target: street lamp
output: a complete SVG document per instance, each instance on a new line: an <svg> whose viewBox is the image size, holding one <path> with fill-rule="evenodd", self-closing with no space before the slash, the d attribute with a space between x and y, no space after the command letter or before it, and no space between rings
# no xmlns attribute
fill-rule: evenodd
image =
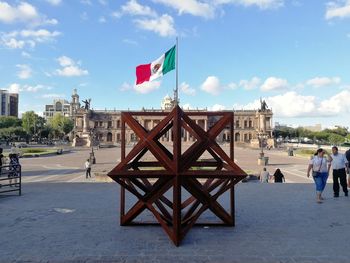
<svg viewBox="0 0 350 263"><path fill-rule="evenodd" d="M266 157L265 158L263 149L264 147L264 143L265 141L268 137L266 133L261 132L260 131L257 135L259 142L260 150L262 151L260 151L258 160L259 164L264 164L266 165L267 163L268 157Z"/></svg>
<svg viewBox="0 0 350 263"><path fill-rule="evenodd" d="M94 139L95 135L94 132L94 128L92 128L89 133L90 137L91 150L90 157L90 163L95 164L96 164L96 159L94 153L93 144L94 146Z"/></svg>

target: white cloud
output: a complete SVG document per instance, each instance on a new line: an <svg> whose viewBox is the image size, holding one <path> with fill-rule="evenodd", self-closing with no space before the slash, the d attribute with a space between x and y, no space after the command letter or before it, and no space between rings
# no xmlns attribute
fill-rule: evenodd
<svg viewBox="0 0 350 263"><path fill-rule="evenodd" d="M317 105L315 96L306 96L298 94L294 91L290 91L283 94L264 98L269 108L273 110L274 114L274 117L298 117L317 116ZM260 100L256 100L252 102L245 105L234 105L234 109L256 109L260 108Z"/></svg>
<svg viewBox="0 0 350 263"><path fill-rule="evenodd" d="M204 91L213 95L218 95L222 89L221 86L219 79L215 76L209 76L204 82L201 86L201 89Z"/></svg>
<svg viewBox="0 0 350 263"><path fill-rule="evenodd" d="M158 34L163 37L173 36L176 35L176 31L174 27L174 20L171 16L167 14L163 14L163 15L157 18L151 19L143 18L145 19L138 19L134 20L138 28L149 31L152 31Z"/></svg>
<svg viewBox="0 0 350 263"><path fill-rule="evenodd" d="M6 47L6 48L13 49L23 49L25 47L26 43L26 42L22 40L18 40L14 38L10 38L2 36L1 36L0 40L0 44Z"/></svg>
<svg viewBox="0 0 350 263"><path fill-rule="evenodd" d="M145 6L138 3L137 0L129 0L126 4L121 7L121 9L123 14L127 14L135 16L144 16L157 17L157 13L152 9L148 6Z"/></svg>
<svg viewBox="0 0 350 263"><path fill-rule="evenodd" d="M232 82L228 84L226 88L233 90L237 88L238 86L236 83Z"/></svg>
<svg viewBox="0 0 350 263"><path fill-rule="evenodd" d="M141 94L146 94L158 89L160 87L161 83L160 81L154 81L150 82L145 82L139 85L132 85L126 82L123 83L119 89L121 91L131 91L131 90Z"/></svg>
<svg viewBox="0 0 350 263"><path fill-rule="evenodd" d="M124 82L121 86L119 90L122 91L128 91L133 89L133 86L130 84L126 82Z"/></svg>
<svg viewBox="0 0 350 263"><path fill-rule="evenodd" d="M330 98L324 100L320 100L315 96L307 96L299 94L294 91L287 92L283 94L264 98L269 108L273 110L275 117L284 117L288 118L301 117L327 117L338 116L344 114L348 115L350 112L350 106L348 99L350 96L350 89L346 89L341 91ZM239 109L258 109L260 106L260 101L256 100L252 102L245 105L234 105L234 108Z"/></svg>
<svg viewBox="0 0 350 263"><path fill-rule="evenodd" d="M335 116L342 113L350 113L350 106L349 102L350 94L350 90L344 90L339 93L335 95L328 99L321 102L319 112L320 110L320 114Z"/></svg>
<svg viewBox="0 0 350 263"><path fill-rule="evenodd" d="M45 29L41 29L37 30L24 30L20 31L19 35L24 38L30 38L37 42L44 42L53 41L56 37L61 35L61 33L57 31L53 31L51 32Z"/></svg>
<svg viewBox="0 0 350 263"><path fill-rule="evenodd" d="M168 6L178 11L179 14L188 14L196 16L198 16L206 18L213 18L215 14L215 6L211 5L210 4L203 1L193 0L179 0L175 1L171 0L153 0L154 2L163 4Z"/></svg>
<svg viewBox="0 0 350 263"><path fill-rule="evenodd" d="M51 25L54 24L54 25L59 22L55 19L49 19L44 15L40 14L34 6L26 2L21 2L16 6L14 5L12 6L6 2L0 0L0 22L9 23L7 24L15 23L19 23L19 22L28 24L31 26L37 26L47 24Z"/></svg>
<svg viewBox="0 0 350 263"><path fill-rule="evenodd" d="M316 77L307 81L306 80L306 85L309 85L316 88L321 87L322 87L339 84L341 82L341 78L337 77L330 78L328 77Z"/></svg>
<svg viewBox="0 0 350 263"><path fill-rule="evenodd" d="M182 84L181 82L180 89L183 93L187 95L194 96L196 94L196 90L190 87L190 85L185 82L183 82Z"/></svg>
<svg viewBox="0 0 350 263"><path fill-rule="evenodd" d="M61 4L62 2L62 0L46 0L46 2L50 3L52 5L56 6Z"/></svg>
<svg viewBox="0 0 350 263"><path fill-rule="evenodd" d="M6 89L11 93L19 93L20 89L20 84L14 83L13 84L9 84L11 85L7 88Z"/></svg>
<svg viewBox="0 0 350 263"><path fill-rule="evenodd" d="M62 68L61 69L57 69L55 73L60 76L68 77L72 77L79 76L88 75L88 71L81 68L80 67L80 62L77 62L77 63L72 59L66 56L62 56L57 59L57 60Z"/></svg>
<svg viewBox="0 0 350 263"><path fill-rule="evenodd" d="M227 108L223 105L217 104L215 104L211 107L209 107L209 111L222 111L226 109Z"/></svg>
<svg viewBox="0 0 350 263"><path fill-rule="evenodd" d="M49 31L45 29L39 29L37 30L29 30L13 31L6 33L0 31L0 44L8 48L13 49L22 49L26 47L30 48L34 48L38 42L39 43L52 42L56 40L56 38L62 34L57 31Z"/></svg>
<svg viewBox="0 0 350 263"><path fill-rule="evenodd" d="M350 17L350 1L348 0L347 1L343 1L331 2L328 3L327 6L325 17L328 20L335 18L343 18Z"/></svg>
<svg viewBox="0 0 350 263"><path fill-rule="evenodd" d="M245 89L246 90L251 90L257 88L261 83L261 82L260 78L256 77L254 77L250 80L241 80L239 83L239 87L241 87Z"/></svg>
<svg viewBox="0 0 350 263"><path fill-rule="evenodd" d="M25 64L17 64L16 67L19 68L19 72L17 72L17 76L21 79L27 79L31 77L32 75L32 70L30 66Z"/></svg>
<svg viewBox="0 0 350 263"><path fill-rule="evenodd" d="M162 82L157 81L154 81L150 82L145 82L139 85L135 85L133 88L137 93L146 94L158 89L160 87L161 83Z"/></svg>
<svg viewBox="0 0 350 263"><path fill-rule="evenodd" d="M261 9L276 9L282 7L284 4L284 0L215 0L215 3L218 4L227 4L231 3L241 5L246 7L255 6L256 6Z"/></svg>
<svg viewBox="0 0 350 263"><path fill-rule="evenodd" d="M266 91L281 90L286 89L289 85L287 80L279 78L274 77L271 77L267 78L261 87L260 87L262 91Z"/></svg>
<svg viewBox="0 0 350 263"><path fill-rule="evenodd" d="M31 56L28 52L22 51L21 54L24 58L31 58Z"/></svg>
<svg viewBox="0 0 350 263"><path fill-rule="evenodd" d="M188 103L187 103L183 105L182 104L182 109L186 110L190 110L194 108Z"/></svg>

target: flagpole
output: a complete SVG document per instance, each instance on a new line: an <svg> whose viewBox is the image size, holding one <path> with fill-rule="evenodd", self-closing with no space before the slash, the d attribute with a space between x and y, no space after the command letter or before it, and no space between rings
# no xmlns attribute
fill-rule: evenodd
<svg viewBox="0 0 350 263"><path fill-rule="evenodd" d="M178 103L178 37L176 37L176 81L175 96L175 104L177 107Z"/></svg>

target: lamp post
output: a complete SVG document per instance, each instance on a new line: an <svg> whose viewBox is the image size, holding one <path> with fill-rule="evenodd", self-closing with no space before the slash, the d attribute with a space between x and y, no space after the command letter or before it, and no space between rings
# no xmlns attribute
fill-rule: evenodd
<svg viewBox="0 0 350 263"><path fill-rule="evenodd" d="M267 138L267 134L262 132L261 132L257 135L259 142L260 150L261 150L259 154L258 161L259 164L263 164L266 165L267 163L268 157L266 157L265 158L263 149L264 147L264 143Z"/></svg>
<svg viewBox="0 0 350 263"><path fill-rule="evenodd" d="M94 146L94 139L95 135L94 132L94 128L92 128L89 133L90 137L91 150L90 157L90 163L95 164L96 164L96 158L95 158L93 146Z"/></svg>

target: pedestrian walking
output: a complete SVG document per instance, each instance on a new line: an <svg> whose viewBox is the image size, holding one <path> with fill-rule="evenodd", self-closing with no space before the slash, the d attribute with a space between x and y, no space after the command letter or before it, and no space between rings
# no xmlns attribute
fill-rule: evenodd
<svg viewBox="0 0 350 263"><path fill-rule="evenodd" d="M327 159L324 155L325 151L321 148L317 150L312 159L310 159L307 171L307 177L310 177L310 172L312 169L312 176L314 180L316 187L316 201L321 204L323 199L322 194L325 188L328 176Z"/></svg>
<svg viewBox="0 0 350 263"><path fill-rule="evenodd" d="M335 198L339 197L339 189L340 191L339 181L345 195L346 196L348 196L347 182L346 178L346 174L349 173L349 164L344 154L338 152L338 148L334 145L332 148L332 153L329 158L329 166L328 171L332 166L333 178L333 186L334 196Z"/></svg>
<svg viewBox="0 0 350 263"><path fill-rule="evenodd" d="M350 149L348 149L345 153L345 155L349 165L350 167ZM350 188L350 173L348 170L348 188Z"/></svg>
<svg viewBox="0 0 350 263"><path fill-rule="evenodd" d="M260 179L261 183L268 183L269 181L270 175L266 168L267 167L264 167L260 174Z"/></svg>
<svg viewBox="0 0 350 263"><path fill-rule="evenodd" d="M283 174L279 168L277 169L276 170L273 176L275 184L276 183L281 183L285 182L285 178Z"/></svg>
<svg viewBox="0 0 350 263"><path fill-rule="evenodd" d="M85 163L86 175L86 180L89 176L91 179L91 166L90 161L88 158Z"/></svg>

